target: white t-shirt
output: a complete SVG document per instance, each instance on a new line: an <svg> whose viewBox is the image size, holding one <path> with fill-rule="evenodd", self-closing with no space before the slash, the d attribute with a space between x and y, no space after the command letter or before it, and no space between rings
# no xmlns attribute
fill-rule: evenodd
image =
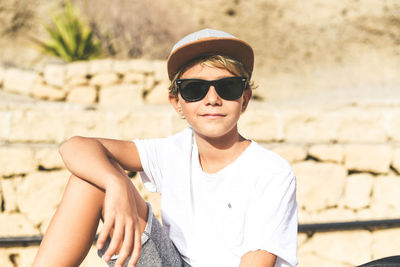
<svg viewBox="0 0 400 267"><path fill-rule="evenodd" d="M208 267L216 266L223 267L239 266L241 257L247 252L261 249L277 255L276 266L295 266L297 262L297 225L296 182L292 169L287 161L253 141L235 161L215 174L206 174L200 166L196 142L191 128L166 138L143 140L134 140L138 149L143 169L141 176L147 190L161 192L162 219L163 225L167 230L171 239L185 260L193 266Z"/></svg>

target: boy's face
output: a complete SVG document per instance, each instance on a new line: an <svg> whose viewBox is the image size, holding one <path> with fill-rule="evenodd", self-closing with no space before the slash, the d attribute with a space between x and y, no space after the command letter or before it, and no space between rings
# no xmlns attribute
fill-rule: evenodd
<svg viewBox="0 0 400 267"><path fill-rule="evenodd" d="M215 90L214 86L210 86L208 93L203 99L195 102L188 102L183 99L179 93L177 97L170 95L170 102L178 113L186 118L187 122L191 125L195 133L205 138L214 138L223 137L232 134L236 134L237 130L237 122L241 114L246 108L251 96L251 90L245 90L242 96L235 100L225 100L220 97ZM210 67L200 64L196 64L185 71L180 78L183 79L191 79L216 80L228 77L233 77L235 76L226 69Z"/></svg>

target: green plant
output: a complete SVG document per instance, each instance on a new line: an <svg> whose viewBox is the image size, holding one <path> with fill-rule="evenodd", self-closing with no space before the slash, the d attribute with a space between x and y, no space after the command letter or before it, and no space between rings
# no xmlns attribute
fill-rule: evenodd
<svg viewBox="0 0 400 267"><path fill-rule="evenodd" d="M79 10L70 3L70 1L66 1L64 9L64 12L56 14L55 13L51 14L52 20L52 24L44 25L45 29L50 37L48 41L42 41L35 39L36 43L38 43L44 53L58 57L68 62L79 60L85 60L99 57L101 53L101 46L100 42L95 40L93 33L89 27L79 18Z"/></svg>

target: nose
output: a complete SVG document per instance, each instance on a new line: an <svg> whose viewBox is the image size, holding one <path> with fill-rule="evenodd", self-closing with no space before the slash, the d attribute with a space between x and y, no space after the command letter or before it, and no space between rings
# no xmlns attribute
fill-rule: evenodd
<svg viewBox="0 0 400 267"><path fill-rule="evenodd" d="M204 99L206 105L212 105L212 106L216 105L220 105L221 103L221 99L217 92L216 91L214 86L212 85L211 85L207 93L207 94Z"/></svg>

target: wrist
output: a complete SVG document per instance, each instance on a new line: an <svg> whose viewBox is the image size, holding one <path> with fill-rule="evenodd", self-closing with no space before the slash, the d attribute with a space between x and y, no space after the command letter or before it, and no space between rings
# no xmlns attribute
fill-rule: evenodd
<svg viewBox="0 0 400 267"><path fill-rule="evenodd" d="M116 173L118 174L113 174L108 177L108 179L106 179L104 188L107 192L107 190L115 189L119 189L122 187L126 187L129 180L129 178L125 173L125 175L121 173Z"/></svg>

